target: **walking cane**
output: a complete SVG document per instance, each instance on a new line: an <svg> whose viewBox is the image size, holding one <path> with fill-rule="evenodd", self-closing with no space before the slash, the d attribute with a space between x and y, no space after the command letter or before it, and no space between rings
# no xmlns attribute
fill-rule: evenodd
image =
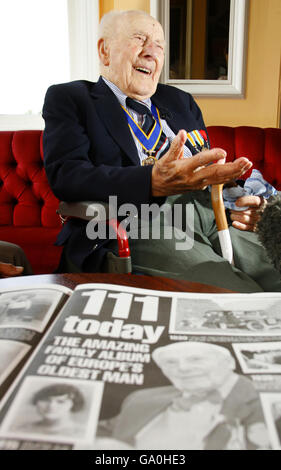
<svg viewBox="0 0 281 470"><path fill-rule="evenodd" d="M234 264L233 259L233 250L226 216L225 209L222 192L223 188L223 184L216 184L212 185L211 194L212 205L215 217L217 227L218 231L219 239L223 257L228 260L230 264Z"/></svg>

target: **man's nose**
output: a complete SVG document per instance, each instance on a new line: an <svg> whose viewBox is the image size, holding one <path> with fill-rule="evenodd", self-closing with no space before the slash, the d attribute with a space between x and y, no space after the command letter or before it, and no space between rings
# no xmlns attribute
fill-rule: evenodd
<svg viewBox="0 0 281 470"><path fill-rule="evenodd" d="M159 55L159 51L158 46L154 41L148 40L145 44L143 48L142 54L145 58L153 60L157 59Z"/></svg>
<svg viewBox="0 0 281 470"><path fill-rule="evenodd" d="M179 370L183 371L190 370L193 368L191 363L189 363L191 362L180 358L178 362L178 364Z"/></svg>
<svg viewBox="0 0 281 470"><path fill-rule="evenodd" d="M47 407L49 411L54 409L56 408L56 404L55 401L49 400L47 403Z"/></svg>

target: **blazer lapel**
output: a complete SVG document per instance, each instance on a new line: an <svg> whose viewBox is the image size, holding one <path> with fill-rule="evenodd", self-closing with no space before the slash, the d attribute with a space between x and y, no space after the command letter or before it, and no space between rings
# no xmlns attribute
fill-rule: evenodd
<svg viewBox="0 0 281 470"><path fill-rule="evenodd" d="M94 84L90 93L95 102L95 106L100 118L106 127L109 133L129 158L135 165L139 165L140 163L136 146L128 126L128 124L123 111L117 99L114 94L104 82L101 77L98 82Z"/></svg>

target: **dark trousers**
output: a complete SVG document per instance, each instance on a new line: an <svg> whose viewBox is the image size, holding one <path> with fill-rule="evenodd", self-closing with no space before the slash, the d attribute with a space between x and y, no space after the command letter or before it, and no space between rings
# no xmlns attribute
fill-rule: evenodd
<svg viewBox="0 0 281 470"><path fill-rule="evenodd" d="M133 271L147 275L162 276L209 284L239 292L257 292L268 291L281 292L281 280L280 276L268 259L264 250L255 233L240 231L230 226L230 232L234 255L234 266L230 265L221 255L219 239L211 203L210 194L208 190L191 192L167 198L167 202L174 211L175 204L179 204L185 209L186 204L192 204L194 208L194 240L192 248L180 251L176 247L188 236L184 229L173 227L171 231L172 235L170 239L164 237L166 225L163 214L159 215L160 239L152 239L151 223L142 221L142 230L150 239L141 239L139 227L130 241ZM72 264L66 249L65 256L68 266L72 272L81 271ZM91 260L94 255L94 252L86 261L83 267L84 272L91 272ZM117 241L111 241L109 245L112 250L117 252ZM189 226L183 210L182 217L182 227Z"/></svg>
<svg viewBox="0 0 281 470"><path fill-rule="evenodd" d="M23 275L29 275L33 273L31 266L24 252L18 245L3 241L0 241L0 261L6 263L10 263L16 266L24 266Z"/></svg>

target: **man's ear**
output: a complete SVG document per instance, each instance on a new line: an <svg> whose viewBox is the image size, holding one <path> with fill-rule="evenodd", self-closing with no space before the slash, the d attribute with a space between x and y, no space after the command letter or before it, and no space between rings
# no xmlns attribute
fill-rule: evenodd
<svg viewBox="0 0 281 470"><path fill-rule="evenodd" d="M100 60L104 66L108 66L109 64L109 50L107 46L106 41L105 39L101 38L98 42L98 52Z"/></svg>

